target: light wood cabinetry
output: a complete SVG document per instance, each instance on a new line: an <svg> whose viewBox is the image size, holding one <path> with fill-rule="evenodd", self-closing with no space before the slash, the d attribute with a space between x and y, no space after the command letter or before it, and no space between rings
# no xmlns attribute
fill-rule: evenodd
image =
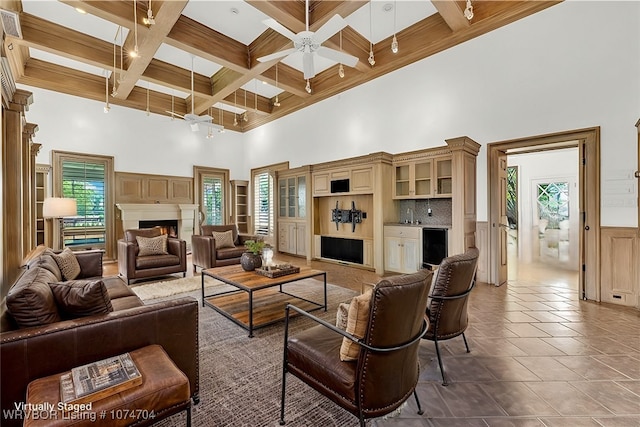
<svg viewBox="0 0 640 427"><path fill-rule="evenodd" d="M351 167L344 167L329 171L314 172L313 177L313 197L319 197L334 194L350 195L351 194L369 194L373 193L374 185L374 174L373 167L369 166L355 166ZM348 189L332 190L332 182L336 181L348 181Z"/></svg>
<svg viewBox="0 0 640 427"><path fill-rule="evenodd" d="M116 188L116 201L119 203L193 203L194 199L193 188L193 178L187 177L170 176L121 172L115 172Z"/></svg>
<svg viewBox="0 0 640 427"><path fill-rule="evenodd" d="M452 169L452 156L432 157L433 155L429 150L425 150L420 153L414 152L413 156L416 160L394 162L394 199L424 199L440 197L451 197L453 180Z"/></svg>
<svg viewBox="0 0 640 427"><path fill-rule="evenodd" d="M51 246L48 222L43 216L43 208L44 200L47 196L48 179L48 175L51 168L49 165L37 164L35 172L35 234L35 245L42 245Z"/></svg>
<svg viewBox="0 0 640 427"><path fill-rule="evenodd" d="M237 224L239 233L248 233L248 211L249 207L248 192L248 181L244 180L230 180L231 192L231 199L232 203L231 210L232 214L231 217L233 223Z"/></svg>
<svg viewBox="0 0 640 427"><path fill-rule="evenodd" d="M602 252L601 277L601 301L628 306L640 307L640 266L637 262L640 258L640 239L635 228L611 227L601 227Z"/></svg>
<svg viewBox="0 0 640 427"><path fill-rule="evenodd" d="M310 167L299 168L279 171L277 176L278 224L278 238L277 247L280 252L303 256L310 256L309 252L310 232L308 208L311 204L311 197L308 185L310 181Z"/></svg>
<svg viewBox="0 0 640 427"><path fill-rule="evenodd" d="M421 234L422 228L418 227L400 226L384 226L384 233L385 270L400 273L410 273L418 271L421 266Z"/></svg>

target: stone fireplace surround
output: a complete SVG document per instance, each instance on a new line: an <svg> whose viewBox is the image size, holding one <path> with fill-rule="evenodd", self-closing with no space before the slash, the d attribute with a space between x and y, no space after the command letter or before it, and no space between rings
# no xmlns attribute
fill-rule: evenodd
<svg viewBox="0 0 640 427"><path fill-rule="evenodd" d="M191 251L191 238L195 231L196 221L199 205L193 204L172 204L168 203L148 204L134 204L118 203L116 205L120 212L123 230L139 228L139 221L164 220L176 220L178 224L178 234L179 238L186 241L187 251Z"/></svg>

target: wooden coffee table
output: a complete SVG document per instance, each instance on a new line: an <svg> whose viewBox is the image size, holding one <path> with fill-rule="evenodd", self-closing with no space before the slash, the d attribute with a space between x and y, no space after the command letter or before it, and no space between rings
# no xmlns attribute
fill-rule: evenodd
<svg viewBox="0 0 640 427"><path fill-rule="evenodd" d="M202 270L202 302L203 306L207 305L249 331L249 337L253 337L253 330L278 322L285 318L285 308L290 302L306 311L312 311L322 309L327 310L327 289L326 272L305 267L300 267L300 272L275 278L270 278L259 274L254 271L244 271L240 265L233 265ZM324 301L321 303L288 293L284 285L304 279L320 276L323 278L323 289ZM221 281L236 288L225 292L213 295L205 295L205 277L210 277Z"/></svg>

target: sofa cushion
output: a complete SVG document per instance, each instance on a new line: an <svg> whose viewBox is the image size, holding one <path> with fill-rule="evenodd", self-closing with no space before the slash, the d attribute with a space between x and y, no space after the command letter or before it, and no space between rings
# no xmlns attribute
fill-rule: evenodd
<svg viewBox="0 0 640 427"><path fill-rule="evenodd" d="M53 274L56 280L51 280L56 282L64 280L58 264L53 257L54 253L51 249L48 249L35 261L29 265L29 269L36 268L42 268L48 271Z"/></svg>
<svg viewBox="0 0 640 427"><path fill-rule="evenodd" d="M48 283L57 280L54 274L43 268L34 267L26 271L11 288L8 293L6 299L7 309L20 328L30 327L44 325L56 322L61 320L52 291Z"/></svg>
<svg viewBox="0 0 640 427"><path fill-rule="evenodd" d="M170 254L166 254L164 255L157 255L141 257L136 257L135 262L136 270L139 270L153 268L159 268L176 265L180 265L180 257Z"/></svg>
<svg viewBox="0 0 640 427"><path fill-rule="evenodd" d="M77 278L81 271L81 268L73 252L70 248L66 248L58 254L54 254L52 255L58 266L62 275L65 280L73 280Z"/></svg>
<svg viewBox="0 0 640 427"><path fill-rule="evenodd" d="M337 310L336 317L336 327L344 331L346 331L348 320L349 304L345 303L340 303Z"/></svg>
<svg viewBox="0 0 640 427"><path fill-rule="evenodd" d="M49 283L58 307L67 318L81 317L99 314L105 314L114 311L106 288L102 280L72 280L63 282Z"/></svg>
<svg viewBox="0 0 640 427"><path fill-rule="evenodd" d="M152 227L154 228L140 229L129 229L125 231L124 236L124 240L127 242L137 243L137 236L147 237L148 238L160 236L162 233L160 227Z"/></svg>
<svg viewBox="0 0 640 427"><path fill-rule="evenodd" d="M245 251L246 253L246 248L242 247L235 247L231 248L216 249L216 258L219 260L224 260L228 259L239 258Z"/></svg>
<svg viewBox="0 0 640 427"><path fill-rule="evenodd" d="M228 248L234 248L235 246L234 244L233 233L230 229L229 231L221 232L213 231L212 234L214 238L216 247L217 249Z"/></svg>
<svg viewBox="0 0 640 427"><path fill-rule="evenodd" d="M229 224L225 225L203 225L201 228L201 235L212 235L213 231L219 232L232 231L234 244L236 245L240 245L240 242L238 234L238 229L236 224Z"/></svg>
<svg viewBox="0 0 640 427"><path fill-rule="evenodd" d="M372 294L371 290L353 298L349 306L346 332L359 339L364 338L368 326L370 307L370 303ZM358 344L345 337L340 348L340 359L343 361L354 361L358 359L360 348Z"/></svg>
<svg viewBox="0 0 640 427"><path fill-rule="evenodd" d="M149 238L141 236L137 236L136 239L139 247L139 251L138 256L161 255L168 254L167 249L167 235L160 235L160 236Z"/></svg>

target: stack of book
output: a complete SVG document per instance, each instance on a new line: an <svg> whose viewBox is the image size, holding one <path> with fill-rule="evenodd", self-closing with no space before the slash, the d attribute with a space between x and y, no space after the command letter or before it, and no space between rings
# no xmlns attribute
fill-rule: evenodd
<svg viewBox="0 0 640 427"><path fill-rule="evenodd" d="M79 404L98 400L141 384L143 378L128 352L121 355L105 359L74 368L68 373L61 375L60 386L61 402Z"/></svg>

